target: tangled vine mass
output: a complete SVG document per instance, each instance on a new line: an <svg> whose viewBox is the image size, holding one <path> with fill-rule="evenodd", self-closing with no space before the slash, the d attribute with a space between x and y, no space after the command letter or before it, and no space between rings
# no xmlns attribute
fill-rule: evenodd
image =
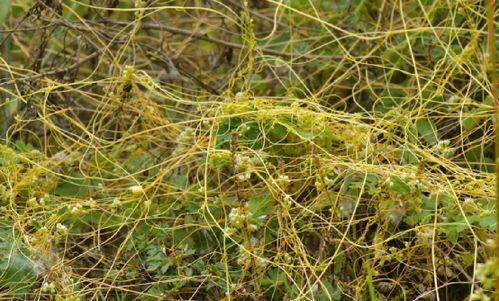
<svg viewBox="0 0 499 301"><path fill-rule="evenodd" d="M495 226L493 103L487 63L487 13L484 1L474 0L244 0L0 0L0 142L0 300L323 300L423 300L490 300L498 263L490 260Z"/></svg>

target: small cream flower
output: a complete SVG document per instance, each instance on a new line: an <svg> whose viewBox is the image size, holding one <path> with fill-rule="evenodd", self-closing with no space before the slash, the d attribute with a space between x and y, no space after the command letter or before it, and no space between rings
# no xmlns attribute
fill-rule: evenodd
<svg viewBox="0 0 499 301"><path fill-rule="evenodd" d="M135 185L133 186L132 186L128 188L133 195L138 196L144 193L144 190L142 186L140 185Z"/></svg>
<svg viewBox="0 0 499 301"><path fill-rule="evenodd" d="M68 234L68 228L64 225L60 223L57 223L56 225L56 229L57 233L58 233L65 236L66 235Z"/></svg>

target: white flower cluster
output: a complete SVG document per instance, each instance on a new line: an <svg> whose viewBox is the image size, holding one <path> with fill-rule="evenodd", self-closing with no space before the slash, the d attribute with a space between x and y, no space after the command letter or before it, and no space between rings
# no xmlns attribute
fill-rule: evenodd
<svg viewBox="0 0 499 301"><path fill-rule="evenodd" d="M48 194L44 194L44 196L38 199L35 197L30 198L26 203L26 206L29 207L35 208L38 207L44 207L46 204L46 200L47 200L49 196Z"/></svg>
<svg viewBox="0 0 499 301"><path fill-rule="evenodd" d="M229 214L229 222L231 226L227 230L226 234L230 236L236 233L238 229L243 229L247 225L249 231L254 232L258 230L258 225L252 222L253 213L249 211L248 204L243 207L232 208ZM258 220L262 220L266 218L266 214L258 217Z"/></svg>
<svg viewBox="0 0 499 301"><path fill-rule="evenodd" d="M35 208L39 206L39 204L36 198L37 197L33 197L29 199L28 199L26 203L27 208L28 207Z"/></svg>
<svg viewBox="0 0 499 301"><path fill-rule="evenodd" d="M319 191L323 190L324 186L321 181L317 180L315 182L315 186L318 191Z"/></svg>
<svg viewBox="0 0 499 301"><path fill-rule="evenodd" d="M462 206L465 212L476 212L478 208L478 203L472 198L465 198Z"/></svg>
<svg viewBox="0 0 499 301"><path fill-rule="evenodd" d="M245 122L244 124L240 125L237 130L238 136L241 137L247 132L251 129L250 128Z"/></svg>
<svg viewBox="0 0 499 301"><path fill-rule="evenodd" d="M389 251L389 255L388 256L392 259L394 259L401 262L402 260L403 262L404 253L399 249L395 247L390 247L388 251Z"/></svg>
<svg viewBox="0 0 499 301"><path fill-rule="evenodd" d="M135 196L139 196L143 194L144 192L144 190L142 186L140 185L135 185L128 188L128 190Z"/></svg>
<svg viewBox="0 0 499 301"><path fill-rule="evenodd" d="M244 266L250 263L252 256L252 255L242 248L239 248L239 253L237 261L238 265L243 266ZM266 267L267 263L267 259L262 256L255 256L254 259L254 263L257 269L262 269Z"/></svg>
<svg viewBox="0 0 499 301"><path fill-rule="evenodd" d="M92 209L97 207L97 203L93 198L89 198L88 203L87 201L87 206L91 208L92 208Z"/></svg>
<svg viewBox="0 0 499 301"><path fill-rule="evenodd" d="M185 152L187 146L194 144L193 143L195 133L194 129L190 127L186 127L179 135L176 140L177 144L177 145L173 153L173 155L179 155Z"/></svg>
<svg viewBox="0 0 499 301"><path fill-rule="evenodd" d="M353 200L350 200L346 199L348 200L341 200L338 207L340 214L343 219L349 218L352 214L353 213L354 205Z"/></svg>
<svg viewBox="0 0 499 301"><path fill-rule="evenodd" d="M72 204L67 206L68 212L72 215L77 216L75 215L80 215L84 213L85 213L85 211L81 203L75 203L77 204Z"/></svg>
<svg viewBox="0 0 499 301"><path fill-rule="evenodd" d="M0 201L6 201L12 198L13 197L13 193L11 189L2 184L0 184Z"/></svg>
<svg viewBox="0 0 499 301"><path fill-rule="evenodd" d="M238 254L237 264L241 266L244 266L246 263L250 258L246 252L245 252Z"/></svg>
<svg viewBox="0 0 499 301"><path fill-rule="evenodd" d="M247 94L244 92L241 91L236 93L234 99L237 101L242 101L246 99L247 99Z"/></svg>
<svg viewBox="0 0 499 301"><path fill-rule="evenodd" d="M288 208L292 206L293 202L293 201L292 197L287 194L285 194L283 199L284 203L285 206L288 207Z"/></svg>
<svg viewBox="0 0 499 301"><path fill-rule="evenodd" d="M191 143L194 136L194 129L193 129L190 127L186 127L179 135L177 138L177 143L182 144L189 144Z"/></svg>
<svg viewBox="0 0 499 301"><path fill-rule="evenodd" d="M288 252L284 252L282 256L285 263L290 264L294 261L294 259L292 255L291 256Z"/></svg>
<svg viewBox="0 0 499 301"><path fill-rule="evenodd" d="M245 173L241 173L237 175L237 179L242 182L245 181L249 180L251 177L251 172L243 172Z"/></svg>
<svg viewBox="0 0 499 301"><path fill-rule="evenodd" d="M429 227L423 227L425 228L420 228L420 229L416 231L416 236L419 241L424 244L431 244L435 230L433 228Z"/></svg>
<svg viewBox="0 0 499 301"><path fill-rule="evenodd" d="M48 193L44 194L40 199L40 204L41 206L45 206L45 202L49 199L49 197Z"/></svg>
<svg viewBox="0 0 499 301"><path fill-rule="evenodd" d="M330 178L327 175L323 177L322 181L319 179L318 178L315 182L316 189L320 191L333 185L334 184L334 180Z"/></svg>
<svg viewBox="0 0 499 301"><path fill-rule="evenodd" d="M56 292L56 287L54 283L55 282L44 282L41 288L41 291L44 293L55 294Z"/></svg>
<svg viewBox="0 0 499 301"><path fill-rule="evenodd" d="M249 180L251 177L253 165L253 160L247 156L243 155L237 155L236 158L235 167L235 171L238 173L237 178L238 180L243 181Z"/></svg>
<svg viewBox="0 0 499 301"><path fill-rule="evenodd" d="M129 79L134 76L134 71L135 73L133 66L127 65L126 65L123 70L122 73L122 77L128 79Z"/></svg>
<svg viewBox="0 0 499 301"><path fill-rule="evenodd" d="M401 222L404 217L406 213L406 209L402 200L398 200L400 201L389 208L388 209L388 216L393 225L397 225Z"/></svg>
<svg viewBox="0 0 499 301"><path fill-rule="evenodd" d="M252 167L257 166L261 166L265 165L268 158L269 158L269 154L264 151L259 150L251 157L250 162L251 160L251 165Z"/></svg>
<svg viewBox="0 0 499 301"><path fill-rule="evenodd" d="M407 172L402 172L400 176L399 175L400 179L410 187L411 191L420 190L423 186L422 182L419 180L415 171L415 170L412 169Z"/></svg>
<svg viewBox="0 0 499 301"><path fill-rule="evenodd" d="M114 197L111 204L111 208L114 210L116 210L120 208L122 204L121 205L121 200L119 198L115 197L115 199Z"/></svg>
<svg viewBox="0 0 499 301"><path fill-rule="evenodd" d="M281 175L283 174L279 175L277 179L277 183L281 186L287 186L290 182L289 176L287 175Z"/></svg>
<svg viewBox="0 0 499 301"><path fill-rule="evenodd" d="M244 171L249 169L253 164L252 160L247 156L243 155L236 155L236 158L235 167L237 171Z"/></svg>
<svg viewBox="0 0 499 301"><path fill-rule="evenodd" d="M229 217L230 224L237 229L240 229L244 227L245 223L249 221L249 220L252 216L252 213L248 211L248 206L246 205L247 206L243 207L232 208Z"/></svg>
<svg viewBox="0 0 499 301"><path fill-rule="evenodd" d="M499 262L497 258L493 258L483 263L478 263L476 270L476 276L478 280L482 283L484 288L493 288L496 280L499 278Z"/></svg>
<svg viewBox="0 0 499 301"><path fill-rule="evenodd" d="M455 152L455 148L450 147L450 141L448 140L440 140L434 147L435 152L436 152L445 158L449 158L453 156Z"/></svg>
<svg viewBox="0 0 499 301"><path fill-rule="evenodd" d="M355 129L345 129L342 133L342 137L345 142L344 141L345 148L348 153L355 153L361 151L365 147L367 139L366 131L360 128L359 129L353 128Z"/></svg>
<svg viewBox="0 0 499 301"><path fill-rule="evenodd" d="M62 235L65 236L68 234L68 229L64 224L58 223L56 225L56 231L57 233Z"/></svg>
<svg viewBox="0 0 499 301"><path fill-rule="evenodd" d="M384 181L383 185L384 185L389 188L393 187L395 183L391 180L391 177L389 177Z"/></svg>
<svg viewBox="0 0 499 301"><path fill-rule="evenodd" d="M48 245L52 243L53 241L53 236L47 228L47 227L44 226L39 229L38 229L36 233L32 235L24 235L23 237L25 241L28 245Z"/></svg>

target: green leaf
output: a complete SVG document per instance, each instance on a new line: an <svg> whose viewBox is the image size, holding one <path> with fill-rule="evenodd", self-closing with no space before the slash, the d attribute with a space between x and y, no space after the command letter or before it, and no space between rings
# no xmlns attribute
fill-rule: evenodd
<svg viewBox="0 0 499 301"><path fill-rule="evenodd" d="M462 217L458 217L455 221L443 226L443 231L447 236L450 242L455 243L457 243L459 236L460 233L468 229L468 226L465 219Z"/></svg>
<svg viewBox="0 0 499 301"><path fill-rule="evenodd" d="M365 191L368 195L374 195L378 189L378 186L379 178L376 174L370 173L367 175Z"/></svg>
<svg viewBox="0 0 499 301"><path fill-rule="evenodd" d="M381 112L385 112L387 108L390 108L398 106L402 101L406 95L406 93L403 89L397 88L389 88L385 90L384 90L380 96L381 100L382 106L377 108L377 110Z"/></svg>
<svg viewBox="0 0 499 301"><path fill-rule="evenodd" d="M21 152L24 153L32 151L34 149L32 145L26 143L20 140L17 140L15 143L16 147L20 153Z"/></svg>
<svg viewBox="0 0 499 301"><path fill-rule="evenodd" d="M325 291L322 287L320 292L318 298L321 301L331 301L329 300L337 301L341 300L342 295L341 290L337 289L335 289L330 281L324 281Z"/></svg>
<svg viewBox="0 0 499 301"><path fill-rule="evenodd" d="M425 118L417 120L416 124L417 130L418 132L427 143L431 145L435 145L438 141L438 140L433 123L428 119Z"/></svg>
<svg viewBox="0 0 499 301"><path fill-rule="evenodd" d="M30 287L35 278L32 261L25 255L28 251L21 247L7 231L1 231L2 235L0 238L0 292L9 289L10 293L22 295L28 293Z"/></svg>
<svg viewBox="0 0 499 301"><path fill-rule="evenodd" d="M396 46L387 48L382 54L382 56L383 60L389 63L394 66L398 65L402 60L402 58L406 56L405 52L408 48L407 47L407 43L408 42L404 41L399 42Z"/></svg>
<svg viewBox="0 0 499 301"><path fill-rule="evenodd" d="M262 195L257 195L250 198L248 202L248 209L252 214L251 222L258 226L263 222L270 213L274 199L272 198L270 194L264 194Z"/></svg>
<svg viewBox="0 0 499 301"><path fill-rule="evenodd" d="M422 208L428 210L434 210L436 206L436 203L437 201L431 198L425 197L423 199Z"/></svg>
<svg viewBox="0 0 499 301"><path fill-rule="evenodd" d="M466 161L474 168L475 168L479 167L481 162L482 162L482 155L483 151L481 145L476 145L466 150L465 155Z"/></svg>
<svg viewBox="0 0 499 301"><path fill-rule="evenodd" d="M446 234L449 241L454 244L457 243L458 239L458 234L456 230L455 229L451 229L447 231Z"/></svg>
<svg viewBox="0 0 499 301"><path fill-rule="evenodd" d="M490 173L494 173L495 171L495 167L494 160L488 157L485 157L484 160L483 164L481 164L480 169L482 171Z"/></svg>
<svg viewBox="0 0 499 301"><path fill-rule="evenodd" d="M418 128L414 125L409 125L406 129L406 135L411 143L417 143L418 139Z"/></svg>
<svg viewBox="0 0 499 301"><path fill-rule="evenodd" d="M404 222L409 225L412 226L416 225L419 221L419 217L418 216L415 212L411 211L407 216L403 218Z"/></svg>
<svg viewBox="0 0 499 301"><path fill-rule="evenodd" d="M189 182L187 175L183 174L172 174L166 181L169 187L169 191L171 192L182 191L188 186Z"/></svg>
<svg viewBox="0 0 499 301"><path fill-rule="evenodd" d="M277 288L287 283L287 277L285 273L278 269L272 268L267 272L267 276L262 279L261 284L265 287L270 287Z"/></svg>
<svg viewBox="0 0 499 301"><path fill-rule="evenodd" d="M480 216L478 221L480 226L484 228L489 228L490 230L494 230L496 223L496 218L495 213L491 213L487 214Z"/></svg>
<svg viewBox="0 0 499 301"><path fill-rule="evenodd" d="M210 167L215 169L222 170L222 169L230 167L232 163L232 156L229 150L221 150L220 151L214 152L209 155L209 163Z"/></svg>
<svg viewBox="0 0 499 301"><path fill-rule="evenodd" d="M283 125L279 124L275 124L270 130L268 134L271 139L272 142L278 142L286 138L286 137L288 133L288 129Z"/></svg>
<svg viewBox="0 0 499 301"><path fill-rule="evenodd" d="M151 155L145 152L142 153L134 157L127 162L126 167L127 167L129 172L133 173L137 172L141 170L146 166L150 165L152 164L146 164L152 160L152 159ZM107 161L102 160L107 163L109 162Z"/></svg>
<svg viewBox="0 0 499 301"><path fill-rule="evenodd" d="M151 271L156 271L161 265L161 261L148 261L147 268L147 270L153 272Z"/></svg>
<svg viewBox="0 0 499 301"><path fill-rule="evenodd" d="M467 117L461 119L461 124L465 130L471 130L479 126L480 124L481 119L477 117Z"/></svg>
<svg viewBox="0 0 499 301"><path fill-rule="evenodd" d="M345 253L339 253L335 259L334 266L334 274L339 274L342 270L343 269L346 262L346 258Z"/></svg>
<svg viewBox="0 0 499 301"><path fill-rule="evenodd" d="M398 177L396 176L390 176L391 183L392 183L389 188L390 191L392 192L396 192L401 194L404 195L410 194L411 190L409 186Z"/></svg>
<svg viewBox="0 0 499 301"><path fill-rule="evenodd" d="M70 179L66 180L61 183L54 189L50 193L55 195L72 197L73 196L82 197L88 195L94 191L94 187L89 180L84 177L81 173L77 172L73 172L68 175L77 179Z"/></svg>
<svg viewBox="0 0 499 301"><path fill-rule="evenodd" d="M10 1L8 0L1 0L0 3L0 25L4 24L7 20L8 15L10 10Z"/></svg>
<svg viewBox="0 0 499 301"><path fill-rule="evenodd" d="M401 164L404 165L417 165L419 162L418 156L416 155L415 150L408 147L404 147L402 150L401 155Z"/></svg>

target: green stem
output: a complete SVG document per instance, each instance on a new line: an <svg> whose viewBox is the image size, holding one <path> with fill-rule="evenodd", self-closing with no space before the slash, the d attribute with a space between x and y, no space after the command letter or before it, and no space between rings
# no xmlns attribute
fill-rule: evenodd
<svg viewBox="0 0 499 301"><path fill-rule="evenodd" d="M367 282L369 295L370 297L370 301L377 301L376 293L372 277L372 272L373 272L371 267L368 267Z"/></svg>

